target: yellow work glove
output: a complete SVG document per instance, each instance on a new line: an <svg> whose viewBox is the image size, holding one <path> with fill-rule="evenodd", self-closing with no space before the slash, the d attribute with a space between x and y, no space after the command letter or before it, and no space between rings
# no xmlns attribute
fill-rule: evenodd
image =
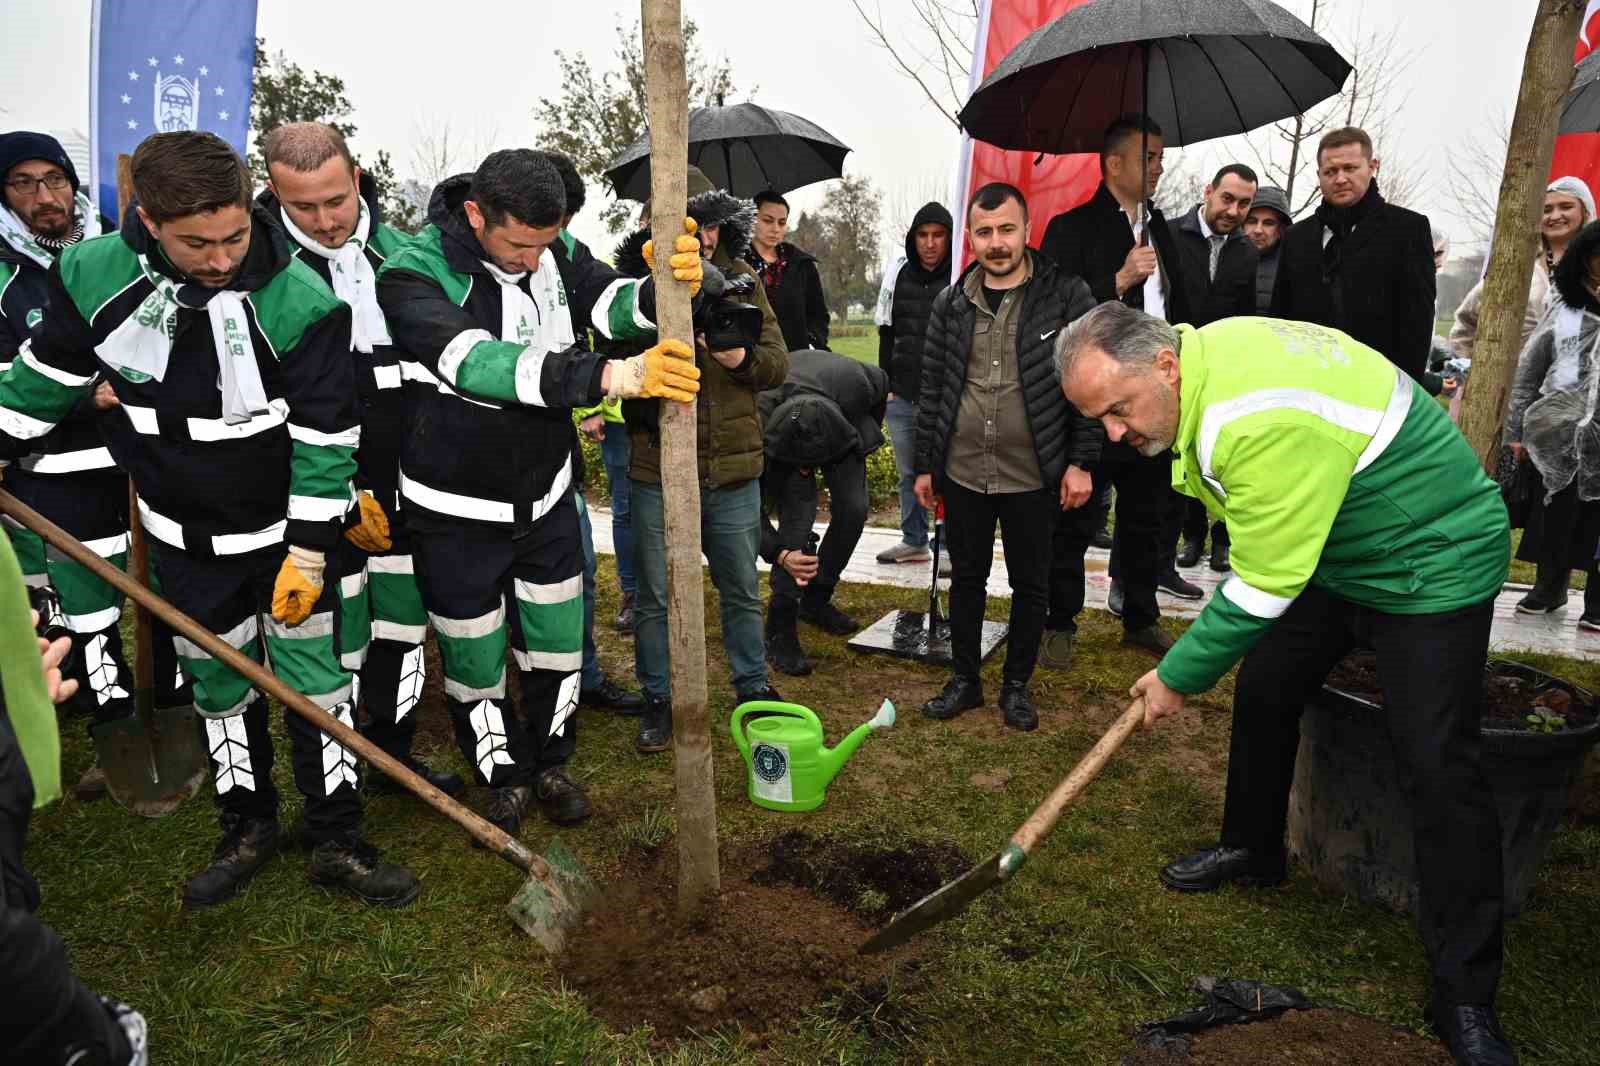
<svg viewBox="0 0 1600 1066"><path fill-rule="evenodd" d="M607 394L611 399L664 398L685 403L693 401L699 389L700 369L695 365L693 349L679 340L667 339L631 358L613 361L608 364L610 372Z"/></svg>
<svg viewBox="0 0 1600 1066"><path fill-rule="evenodd" d="M382 507L370 492L362 491L357 496L360 518L358 524L345 531L345 537L352 544L369 553L387 551L392 545L389 522Z"/></svg>
<svg viewBox="0 0 1600 1066"><path fill-rule="evenodd" d="M273 618L289 625L297 625L309 617L322 591L325 562L324 553L291 545L275 581L271 604Z"/></svg>
<svg viewBox="0 0 1600 1066"><path fill-rule="evenodd" d="M691 297L697 294L703 281L703 263L700 253L700 244L696 234L699 226L693 218L685 216L684 223L685 234L676 238L674 254L669 259L675 279L688 283ZM642 249L642 254L651 271L655 269L653 240L647 240Z"/></svg>

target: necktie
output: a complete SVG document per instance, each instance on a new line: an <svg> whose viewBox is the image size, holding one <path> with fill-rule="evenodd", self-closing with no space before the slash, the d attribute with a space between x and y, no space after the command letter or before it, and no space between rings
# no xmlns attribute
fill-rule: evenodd
<svg viewBox="0 0 1600 1066"><path fill-rule="evenodd" d="M1209 237L1210 246L1209 267L1209 279L1214 281L1218 267L1221 251L1226 239L1224 236L1214 234Z"/></svg>

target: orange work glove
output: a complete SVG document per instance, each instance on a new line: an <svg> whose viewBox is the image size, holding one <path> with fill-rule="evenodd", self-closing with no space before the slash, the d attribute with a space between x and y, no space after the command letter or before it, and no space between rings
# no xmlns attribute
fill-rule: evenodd
<svg viewBox="0 0 1600 1066"><path fill-rule="evenodd" d="M693 218L685 217L684 222L685 234L675 238L674 253L669 259L675 279L688 283L691 297L697 294L703 281L703 263L700 252L700 243L695 235L699 226ZM653 240L647 240L642 249L642 254L649 268L654 271L654 251Z"/></svg>
<svg viewBox="0 0 1600 1066"><path fill-rule="evenodd" d="M275 581L271 605L273 618L289 625L297 625L309 617L322 592L325 563L324 553L291 545Z"/></svg>
<svg viewBox="0 0 1600 1066"><path fill-rule="evenodd" d="M362 491L357 496L360 519L356 525L345 531L345 537L352 544L370 554L385 551L392 547L389 522L382 507L370 492Z"/></svg>
<svg viewBox="0 0 1600 1066"><path fill-rule="evenodd" d="M693 350L682 341L667 339L648 349L642 354L623 360L614 360L607 364L610 374L607 392L612 399L663 398L685 403L693 401L699 390L700 369L695 365Z"/></svg>

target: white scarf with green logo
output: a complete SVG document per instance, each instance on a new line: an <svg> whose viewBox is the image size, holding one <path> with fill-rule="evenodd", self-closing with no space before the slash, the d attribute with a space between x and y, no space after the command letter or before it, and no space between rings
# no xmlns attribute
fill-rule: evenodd
<svg viewBox="0 0 1600 1066"><path fill-rule="evenodd" d="M500 285L502 305L501 340L525 345L540 353L564 350L575 344L575 335L564 288L553 254L546 250L542 255L538 272L509 274L488 261L480 261ZM530 291L524 291L519 282L528 278Z"/></svg>
<svg viewBox="0 0 1600 1066"><path fill-rule="evenodd" d="M0 200L0 237L15 250L46 270L54 263L57 253L40 244L29 227ZM81 241L101 235L100 217L89 200L81 191L75 194L75 210L83 228Z"/></svg>
<svg viewBox="0 0 1600 1066"><path fill-rule="evenodd" d="M176 331L178 308L187 306L178 299L179 284L151 268L147 256L138 256L142 271L155 288L138 307L95 349L98 356L130 381L164 380ZM205 303L220 369L219 383L224 421L230 425L243 423L269 410L244 306L248 293L216 289Z"/></svg>
<svg viewBox="0 0 1600 1066"><path fill-rule="evenodd" d="M356 227L351 237L340 248L329 248L304 233L294 224L287 211L280 209L281 219L290 237L304 249L330 262L330 272L335 295L352 308L352 349L369 355L376 345L392 344L385 318L377 301L375 272L365 253L370 233L371 215L362 201Z"/></svg>

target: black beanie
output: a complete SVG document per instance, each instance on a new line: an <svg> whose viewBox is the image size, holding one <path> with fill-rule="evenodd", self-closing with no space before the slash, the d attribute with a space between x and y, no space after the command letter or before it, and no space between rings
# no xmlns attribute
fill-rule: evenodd
<svg viewBox="0 0 1600 1066"><path fill-rule="evenodd" d="M47 134L29 131L16 131L0 135L0 181L4 178L15 165L30 160L40 160L57 165L63 170L75 194L79 189L80 181L73 163L58 140Z"/></svg>

